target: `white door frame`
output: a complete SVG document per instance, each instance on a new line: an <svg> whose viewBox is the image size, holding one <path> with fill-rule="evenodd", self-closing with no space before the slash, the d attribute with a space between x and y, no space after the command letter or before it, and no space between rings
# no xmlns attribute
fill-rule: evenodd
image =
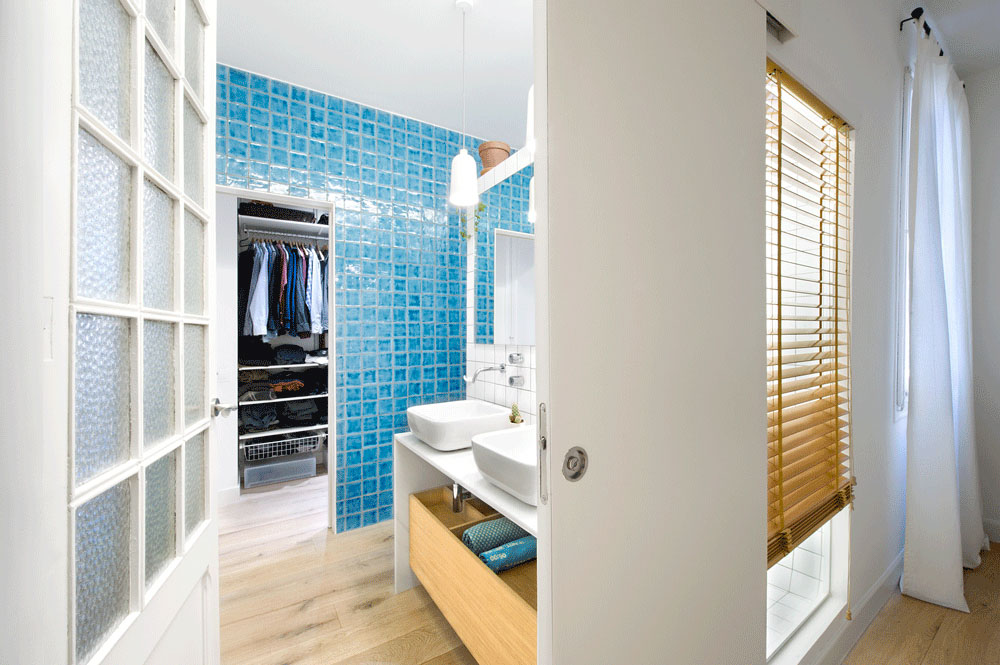
<svg viewBox="0 0 1000 665"><path fill-rule="evenodd" d="M336 363L336 346L335 279L328 277L329 322L328 343L328 395L327 399L328 415L327 457L328 493L328 528L336 532ZM335 271L335 204L331 202L224 185L216 185L215 192L243 199L260 200L275 204L297 207L309 207L329 214L328 251L330 262L328 269L331 276Z"/></svg>

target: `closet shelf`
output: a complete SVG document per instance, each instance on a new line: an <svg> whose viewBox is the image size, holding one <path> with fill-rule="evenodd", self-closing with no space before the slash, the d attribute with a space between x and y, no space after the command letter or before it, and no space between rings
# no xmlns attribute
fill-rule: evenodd
<svg viewBox="0 0 1000 665"><path fill-rule="evenodd" d="M323 393L321 394L307 395L282 398L277 398L265 400L256 400L240 401L238 406L247 406L280 402L296 401L300 400L315 399L328 397L328 393Z"/></svg>
<svg viewBox="0 0 1000 665"><path fill-rule="evenodd" d="M311 367L328 367L328 363L307 362L309 363L287 364L268 365L258 366L242 366L238 367L238 371L263 370Z"/></svg>
<svg viewBox="0 0 1000 665"><path fill-rule="evenodd" d="M293 433L309 431L323 430L328 429L329 424L311 425L310 426L283 428L245 434L238 436L239 440L245 440Z"/></svg>

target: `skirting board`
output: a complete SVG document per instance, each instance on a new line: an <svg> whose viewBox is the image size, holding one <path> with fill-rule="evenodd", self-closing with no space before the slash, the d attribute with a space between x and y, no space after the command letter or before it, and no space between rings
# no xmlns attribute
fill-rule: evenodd
<svg viewBox="0 0 1000 665"><path fill-rule="evenodd" d="M889 598L894 592L898 591L903 562L903 554L901 550L891 564L872 587L856 602L852 604L852 621L848 621L842 617L832 623L800 662L800 665L838 665L843 662Z"/></svg>
<svg viewBox="0 0 1000 665"><path fill-rule="evenodd" d="M236 502L240 496L240 489L239 485L222 489L217 492L217 504L220 508Z"/></svg>
<svg viewBox="0 0 1000 665"><path fill-rule="evenodd" d="M984 519L984 527L987 534L992 542L1000 542L1000 520Z"/></svg>

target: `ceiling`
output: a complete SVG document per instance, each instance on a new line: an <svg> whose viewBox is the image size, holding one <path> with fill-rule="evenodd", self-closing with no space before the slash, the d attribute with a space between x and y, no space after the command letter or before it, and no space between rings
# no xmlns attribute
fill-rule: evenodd
<svg viewBox="0 0 1000 665"><path fill-rule="evenodd" d="M927 11L929 24L951 58L959 77L966 77L984 70L1000 67L1000 0L927 0L924 6ZM914 0L914 7L920 4L918 0Z"/></svg>
<svg viewBox="0 0 1000 665"><path fill-rule="evenodd" d="M219 0L218 62L459 131L462 127L462 15L452 0ZM505 141L516 148L524 145L527 91L533 79L531 0L476 0L474 9L467 15L467 132L480 138Z"/></svg>

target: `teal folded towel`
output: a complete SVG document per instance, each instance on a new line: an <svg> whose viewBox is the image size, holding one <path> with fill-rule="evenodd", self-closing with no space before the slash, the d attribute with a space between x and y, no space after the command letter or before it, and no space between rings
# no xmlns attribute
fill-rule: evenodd
<svg viewBox="0 0 1000 665"><path fill-rule="evenodd" d="M499 573L536 558L537 546L536 538L529 536L513 541L479 554L479 558L495 573Z"/></svg>
<svg viewBox="0 0 1000 665"><path fill-rule="evenodd" d="M465 530L462 535L462 541L471 551L477 555L509 542L514 541L529 535L526 531L505 517L479 523Z"/></svg>

